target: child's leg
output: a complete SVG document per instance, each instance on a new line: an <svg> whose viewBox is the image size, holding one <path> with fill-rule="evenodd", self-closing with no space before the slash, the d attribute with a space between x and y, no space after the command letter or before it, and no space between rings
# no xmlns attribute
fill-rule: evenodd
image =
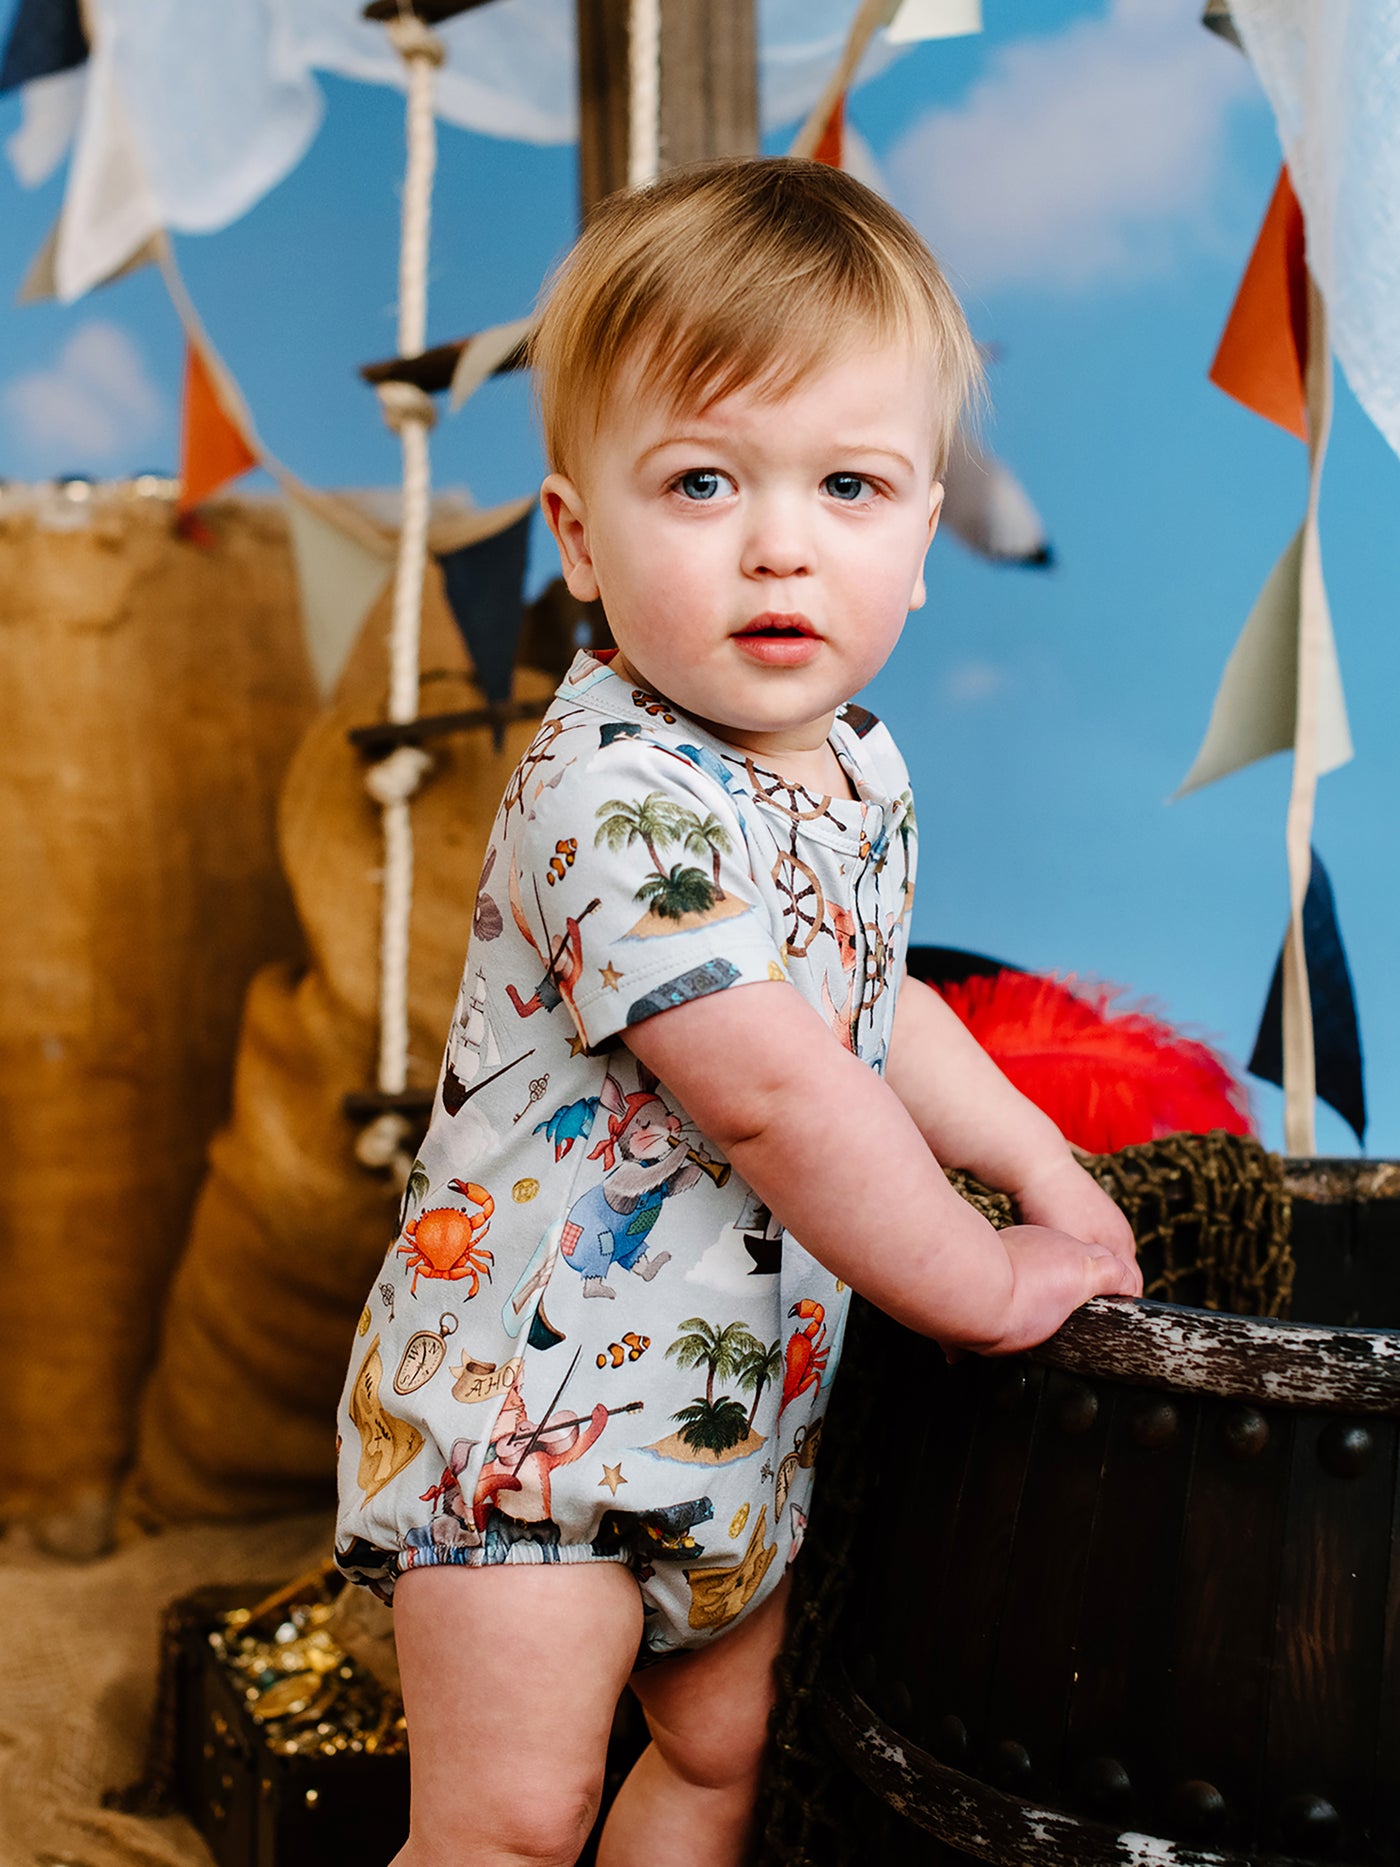
<svg viewBox="0 0 1400 1867"><path fill-rule="evenodd" d="M747 1620L709 1647L677 1655L634 1676L631 1683L646 1712L652 1742L623 1785L609 1815L598 1856L599 1867L653 1867L660 1861L684 1862L687 1867L737 1867L745 1859L775 1686L773 1663L782 1644L788 1584L787 1577Z"/></svg>
<svg viewBox="0 0 1400 1867"><path fill-rule="evenodd" d="M445 1565L409 1571L395 1593L395 1630L411 1749L411 1838L390 1867L572 1867L596 1815L613 1710L635 1660L642 1631L642 1604L635 1576L621 1563L588 1562L567 1564L512 1564L470 1569Z"/></svg>

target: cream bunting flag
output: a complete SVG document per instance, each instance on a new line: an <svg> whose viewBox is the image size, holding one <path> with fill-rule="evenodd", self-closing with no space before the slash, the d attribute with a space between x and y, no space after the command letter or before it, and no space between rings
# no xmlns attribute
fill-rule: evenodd
<svg viewBox="0 0 1400 1867"><path fill-rule="evenodd" d="M1181 797L1258 760L1294 747L1298 708L1298 666L1305 521L1280 556L1255 603L1227 663L1199 752L1174 796ZM1350 761L1353 751L1336 649L1324 591L1319 598L1315 649L1317 772L1322 775Z"/></svg>
<svg viewBox="0 0 1400 1867"><path fill-rule="evenodd" d="M979 33L983 27L981 0L899 0L886 33L889 43L899 44Z"/></svg>
<svg viewBox="0 0 1400 1867"><path fill-rule="evenodd" d="M471 336L464 345L453 371L450 394L450 408L455 413L466 401L533 332L534 316L526 316L488 329Z"/></svg>
<svg viewBox="0 0 1400 1867"><path fill-rule="evenodd" d="M298 579L307 651L322 699L330 697L365 618L386 585L393 568L394 548L392 539L380 535L368 521L353 535L344 528L341 502L329 502L287 477L283 480L288 521Z"/></svg>

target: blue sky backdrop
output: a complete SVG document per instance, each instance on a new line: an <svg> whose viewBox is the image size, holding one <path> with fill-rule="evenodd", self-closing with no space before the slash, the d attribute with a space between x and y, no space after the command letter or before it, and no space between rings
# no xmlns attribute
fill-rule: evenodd
<svg viewBox="0 0 1400 1867"><path fill-rule="evenodd" d="M1287 914L1283 831L1289 760L1280 756L1169 806L1203 733L1220 672L1257 592L1305 509L1305 449L1218 393L1205 375L1281 160L1270 113L1243 57L1199 28L1199 0L985 0L982 36L918 46L856 94L850 112L907 212L947 264L981 340L995 347L989 441L1020 476L1045 517L1058 560L1049 573L992 568L941 537L930 560L930 600L865 698L895 729L914 776L924 836L915 938L986 951L1025 966L1109 980L1242 1063L1248 1056ZM190 291L274 452L316 485L376 485L396 481L399 453L355 367L393 351L403 102L395 92L326 77L326 123L300 167L238 224L177 246ZM1400 789L1400 735L1395 732L1400 467L1339 378L1322 513L1326 573L1358 757L1321 783L1315 840L1333 881L1360 1005L1374 1155L1400 1155L1400 987L1392 964L1397 898L1393 826ZM182 353L178 323L150 269L69 306L12 307L16 289L62 200L60 177L28 194L0 169L0 475L117 474L175 462ZM435 204L430 342L522 314L575 227L575 151L507 144L443 127ZM433 436L435 477L489 503L528 491L542 470L523 381L493 382ZM1250 1081L1265 1139L1281 1143L1280 1095ZM1356 1152L1349 1130L1321 1109L1322 1151ZM541 526L531 574L537 585L553 573ZM0 100L0 138L19 121L15 99Z"/></svg>

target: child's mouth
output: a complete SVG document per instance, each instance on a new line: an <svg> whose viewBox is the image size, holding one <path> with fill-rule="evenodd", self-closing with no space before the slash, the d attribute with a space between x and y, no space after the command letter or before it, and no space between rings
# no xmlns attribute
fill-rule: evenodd
<svg viewBox="0 0 1400 1867"><path fill-rule="evenodd" d="M805 615L767 612L752 619L733 639L750 659L770 665L787 667L801 665L813 658L819 652L820 638Z"/></svg>

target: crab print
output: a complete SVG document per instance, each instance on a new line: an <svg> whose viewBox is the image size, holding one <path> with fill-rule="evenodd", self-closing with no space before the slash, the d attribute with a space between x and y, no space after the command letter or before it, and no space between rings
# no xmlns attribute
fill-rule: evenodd
<svg viewBox="0 0 1400 1867"><path fill-rule="evenodd" d="M472 1202L475 1212L454 1207L438 1207L422 1212L404 1228L404 1238L397 1248L399 1253L406 1256L413 1274L411 1294L415 1296L419 1276L456 1280L472 1279L468 1298L476 1296L483 1272L489 1281L494 1255L482 1245L494 1211L494 1200L487 1190L476 1183L454 1179L448 1182L450 1189Z"/></svg>

